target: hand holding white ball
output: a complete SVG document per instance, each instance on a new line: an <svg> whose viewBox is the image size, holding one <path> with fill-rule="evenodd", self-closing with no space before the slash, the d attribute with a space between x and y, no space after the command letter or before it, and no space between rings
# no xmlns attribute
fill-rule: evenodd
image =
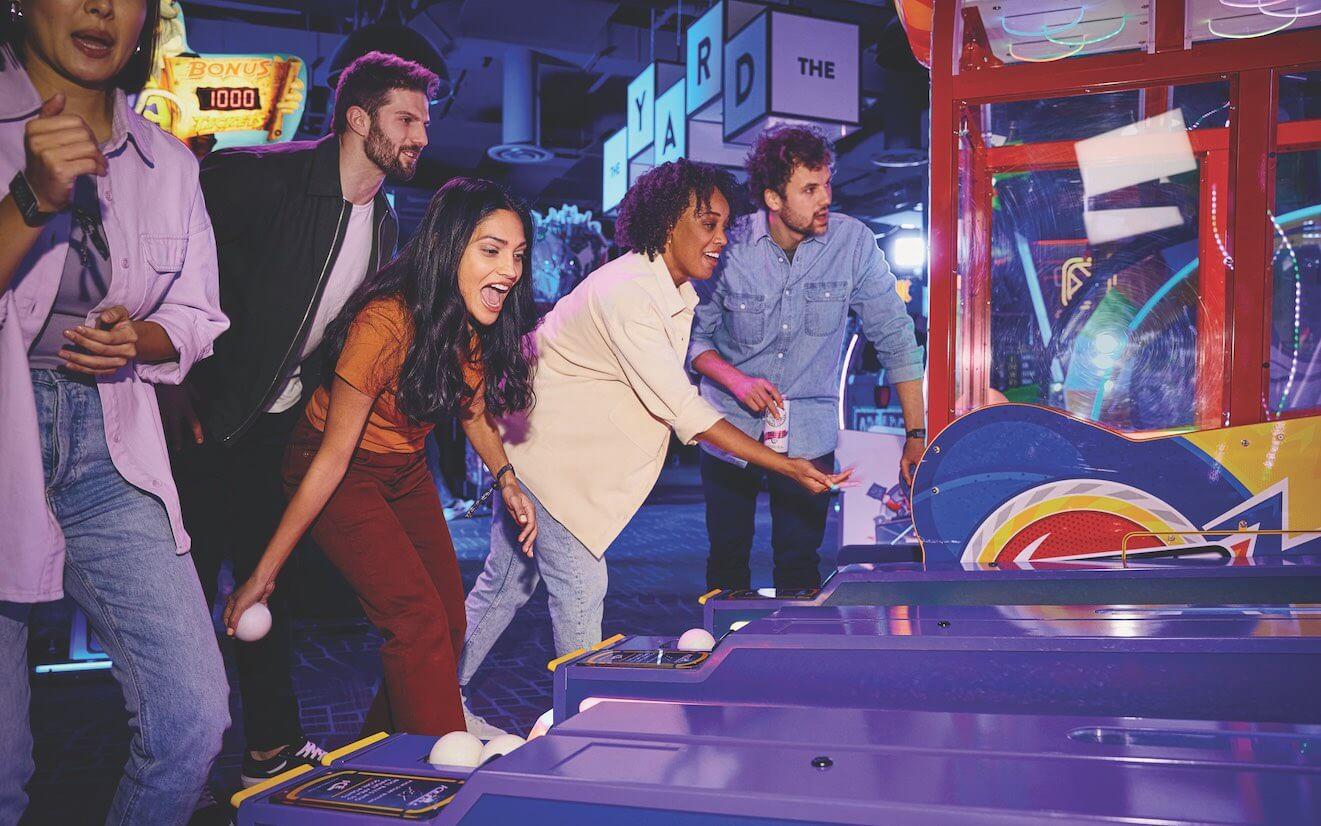
<svg viewBox="0 0 1321 826"><path fill-rule="evenodd" d="M237 639L246 642L252 642L262 639L269 631L272 625L272 615L266 604L257 602L244 611L237 621L235 627L235 635Z"/></svg>

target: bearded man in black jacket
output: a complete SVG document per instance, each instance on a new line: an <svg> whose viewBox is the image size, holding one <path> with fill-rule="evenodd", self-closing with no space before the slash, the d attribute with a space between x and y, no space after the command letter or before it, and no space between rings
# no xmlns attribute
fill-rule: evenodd
<svg viewBox="0 0 1321 826"><path fill-rule="evenodd" d="M323 333L353 292L395 254L398 222L381 188L385 179L410 180L427 140L428 109L439 82L431 70L394 56L372 51L344 69L337 85L332 134L318 141L223 150L205 158L200 180L217 239L222 307L232 324L215 343L214 355L194 369L188 389L163 402L167 433L172 434L172 461L197 568L209 601L214 599L222 558L230 556L236 582L248 578L278 523L285 504L280 467L289 435L325 372L319 349ZM291 681L291 625L282 596L288 589L277 588L271 600L272 628L262 640L235 643L246 742L241 779L248 787L302 763L317 765L324 752L303 734Z"/></svg>

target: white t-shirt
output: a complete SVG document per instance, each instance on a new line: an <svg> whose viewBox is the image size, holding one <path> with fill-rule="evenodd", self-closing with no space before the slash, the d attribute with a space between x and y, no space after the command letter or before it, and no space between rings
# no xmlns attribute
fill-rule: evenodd
<svg viewBox="0 0 1321 826"><path fill-rule="evenodd" d="M303 388L300 378L301 364L321 343L328 324L334 319L366 277L371 254L373 226L373 201L365 204L353 205L343 242L327 280L310 326L303 341L298 363L293 368L279 394L265 412L280 413L294 407L301 398Z"/></svg>

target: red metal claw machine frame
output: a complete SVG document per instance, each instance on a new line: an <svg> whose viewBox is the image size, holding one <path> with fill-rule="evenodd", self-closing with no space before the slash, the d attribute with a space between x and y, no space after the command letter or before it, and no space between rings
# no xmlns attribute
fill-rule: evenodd
<svg viewBox="0 0 1321 826"><path fill-rule="evenodd" d="M1317 264L1321 230L1321 0L895 0L915 54L931 68L930 225L928 428L933 436L962 414L1002 399L1048 405L1126 433L1145 434L1211 429L1321 413L1321 295Z"/></svg>

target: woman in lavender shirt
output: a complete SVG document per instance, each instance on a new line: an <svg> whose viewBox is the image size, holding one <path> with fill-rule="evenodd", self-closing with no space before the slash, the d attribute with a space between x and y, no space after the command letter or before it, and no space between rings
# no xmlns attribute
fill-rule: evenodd
<svg viewBox="0 0 1321 826"><path fill-rule="evenodd" d="M26 638L30 604L69 595L82 608L111 658L134 729L130 757L106 820L111 823L178 824L188 821L228 723L226 679L199 582L188 558L152 383L178 383L227 325L219 306L214 239L198 184L197 164L187 148L130 110L124 93L140 90L150 68L159 6L154 0L25 0L0 7L0 301L0 542L0 745L0 826L16 822L26 806L25 784L32 773Z"/></svg>

